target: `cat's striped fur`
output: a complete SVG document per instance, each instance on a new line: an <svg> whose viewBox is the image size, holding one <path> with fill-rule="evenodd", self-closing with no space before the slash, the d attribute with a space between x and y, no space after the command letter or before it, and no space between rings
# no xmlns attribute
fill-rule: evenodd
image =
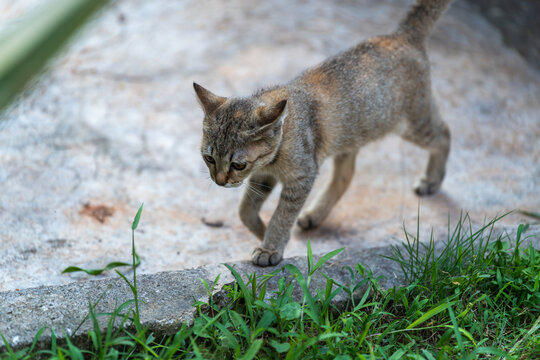
<svg viewBox="0 0 540 360"><path fill-rule="evenodd" d="M228 98L217 96L199 85L193 84L204 113L203 139L201 150L214 181L221 186L236 186L248 178L248 186L240 205L240 219L263 243L253 251L252 259L255 264L265 266L279 264L295 220L303 230L320 225L348 187L353 176L356 155L360 147L391 132L399 133L402 137L429 151L429 160L425 174L414 188L418 195L431 194L438 190L445 174L445 166L450 147L450 131L440 116L432 98L429 65L425 47L425 40L437 18L441 16L451 0L417 0L392 34L370 39L330 58L305 72L287 84L262 90L244 98ZM334 165L332 179L313 204L300 214L323 161L326 157L333 157ZM279 202L267 228L258 215L262 204L278 181L284 185Z"/></svg>

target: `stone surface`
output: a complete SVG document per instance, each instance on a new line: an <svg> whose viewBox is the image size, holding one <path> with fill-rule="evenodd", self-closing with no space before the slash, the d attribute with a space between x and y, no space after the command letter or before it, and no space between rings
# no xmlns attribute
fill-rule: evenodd
<svg viewBox="0 0 540 360"><path fill-rule="evenodd" d="M0 331L13 348L22 348L33 343L37 330L44 326L48 327L40 339L39 346L46 347L50 344L51 326L60 340L68 334L71 340L80 346L88 345L88 331L93 328L93 322L85 320L89 312L89 302L95 305L95 312L110 312L133 297L130 288L120 279L105 279L70 284L62 286L47 286L0 293ZM234 281L232 274L222 265L209 265L195 269L138 276L138 289L139 299L145 302L140 304L141 321L145 327L149 327L156 337L177 332L184 322L191 323L195 310L193 306L195 301L208 301L209 296L201 279L210 284L221 274L216 286L216 298L223 297L221 290L223 285ZM380 256L392 254L389 248L376 248L357 252L345 252L327 262L313 278L311 289L324 289L327 281L320 273L326 274L339 283L349 285L352 281L346 266L354 268L357 262L371 267L375 275L385 277L380 282L380 286L384 289L403 284L403 279L398 264ZM255 267L251 262L244 261L233 265L238 273L247 280L246 274L256 273L260 275L267 274L276 269ZM295 257L283 260L283 264L294 264L305 276L307 272L307 262L305 257ZM267 296L271 296L278 288L277 277L267 283ZM344 306L349 297L342 293L332 300L336 306ZM106 329L108 317L99 317L101 329ZM296 286L293 293L300 302L301 298L300 287ZM4 344L0 344L1 352Z"/></svg>
<svg viewBox="0 0 540 360"><path fill-rule="evenodd" d="M108 313L134 297L126 283L118 278L114 279L94 280L60 286L45 286L17 291L0 292L0 331L13 348L23 348L32 344L38 330L43 327L47 327L37 345L46 349L50 344L51 327L61 341L67 336L80 347L89 347L88 331L95 325L88 319L90 303L96 313ZM208 302L209 294L202 280L215 285L213 297L218 305L225 305L226 293L222 285L233 283L234 277L224 265L220 264L184 270L137 276L141 321L157 337L176 333L184 322L191 324L196 311L193 305L196 301ZM395 255L390 247L382 247L359 250L346 250L326 262L313 276L310 287L313 295L319 290L325 289L327 280L324 274L343 286L357 285L363 278L354 270L358 263L371 270L382 290L406 285L403 272L398 263L387 258ZM248 274L264 275L281 268L284 275L290 276L290 271L282 269L287 264L295 265L306 278L308 266L306 257L286 258L278 267L260 268L247 261L231 264L246 283ZM540 248L540 228L528 231L528 237L521 246ZM336 308L343 309L349 304L350 298L345 292L340 292L331 302ZM278 288L279 275L267 281L267 298L273 297ZM297 283L293 281L294 289L292 294L300 303L303 293ZM444 239L437 239L435 250L436 257L444 248ZM109 318L101 315L98 319L101 329L106 329ZM492 233L492 240L504 235L504 229L495 229ZM355 297L364 296L366 284L358 288ZM348 268L352 269L356 279L352 279ZM6 347L0 342L0 353ZM133 274L126 273L130 281ZM314 265L320 257L315 256ZM489 234L489 229L483 233Z"/></svg>
<svg viewBox="0 0 540 360"><path fill-rule="evenodd" d="M222 189L211 183L199 152L202 116L191 88L194 80L223 95L246 95L261 87L285 81L317 62L370 36L391 32L409 5L410 1L342 0L337 1L233 0L226 2L120 0L98 17L51 67L38 83L0 117L0 291L89 280L86 274L61 275L61 271L70 264L97 269L112 261L130 260L130 224L141 201L146 204L135 240L142 258L140 273L151 273L247 259L258 242L242 225L235 211L243 189ZM452 150L442 191L433 197L418 199L412 191L413 182L426 163L425 152L392 136L361 149L357 162L357 175L350 188L321 228L307 233L295 230L284 256L304 255L308 237L316 254L339 248L362 249L389 244L403 238L403 226L415 230L419 207L422 235L434 227L436 236L445 236L448 217L454 224L462 211L469 212L474 225L513 209L539 211L540 155L540 74L503 43L500 33L466 2L457 1L438 24L429 41L434 94L452 133ZM37 1L0 2L0 22L17 16ZM514 232L517 224L534 220L515 212L500 222ZM277 202L277 191L263 208L263 219L269 219ZM329 166L322 167L319 185L326 180ZM206 226L201 219L211 223L222 220L223 227Z"/></svg>

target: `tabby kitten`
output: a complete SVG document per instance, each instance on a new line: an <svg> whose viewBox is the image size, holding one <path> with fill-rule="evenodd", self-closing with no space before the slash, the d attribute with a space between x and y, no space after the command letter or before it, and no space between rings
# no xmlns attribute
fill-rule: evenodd
<svg viewBox="0 0 540 360"><path fill-rule="evenodd" d="M445 167L450 147L450 132L438 113L431 92L429 65L425 47L426 38L435 22L442 14L452 0L417 0L393 34L373 38L339 54L306 71L289 83L261 90L248 97L236 98L221 97L194 83L194 89L204 113L201 153L209 169L212 180L220 186L231 187L240 186L247 178L248 184L241 201L239 212L241 220L263 243L252 252L252 263L261 266L277 265L281 259L295 220L302 229L309 229L320 225L349 186L354 172L356 154L360 147L391 132L398 134L428 151L429 159L425 173L414 188L417 195L430 195L438 190L445 174ZM333 156L333 172L332 179L314 203L298 216L310 192L323 160ZM261 206L279 180L283 186L278 205L267 228L259 216Z"/></svg>

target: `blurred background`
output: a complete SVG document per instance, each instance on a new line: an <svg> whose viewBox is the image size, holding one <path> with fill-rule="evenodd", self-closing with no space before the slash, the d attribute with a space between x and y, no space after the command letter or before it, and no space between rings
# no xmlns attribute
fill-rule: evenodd
<svg viewBox="0 0 540 360"><path fill-rule="evenodd" d="M0 291L90 279L88 275L62 275L60 271L71 265L97 269L112 261L130 261L130 224L141 202L146 204L136 239L143 273L182 269L212 263L247 259L258 242L240 223L236 209L243 189L222 189L212 183L199 154L202 115L192 91L193 80L224 96L248 95L259 88L288 81L308 67L371 36L391 32L412 1L404 0L299 0L155 1L131 0L110 1L88 0L0 0ZM428 52L431 60L434 93L443 117L452 129L452 151L442 192L432 197L419 199L411 192L415 177L424 169L426 153L392 135L361 150L357 160L357 174L350 188L321 229L306 232L295 230L284 256L304 255L307 238L311 239L314 252L321 253L340 247L364 248L391 244L403 239L403 225L415 231L418 207L424 241L433 227L436 238L445 239L449 218L452 225L467 211L475 225L511 210L540 212L540 54L540 7L537 1L488 1L456 0L430 37ZM528 221L538 234L537 219L516 211L502 220L499 231L514 231L517 224ZM277 204L278 188L261 211L267 221ZM326 181L329 166L325 163L316 190ZM207 223L222 223L218 228Z"/></svg>

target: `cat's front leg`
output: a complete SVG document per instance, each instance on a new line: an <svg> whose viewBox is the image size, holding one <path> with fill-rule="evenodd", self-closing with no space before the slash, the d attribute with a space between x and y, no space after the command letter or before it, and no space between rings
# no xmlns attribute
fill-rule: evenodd
<svg viewBox="0 0 540 360"><path fill-rule="evenodd" d="M312 188L315 176L304 177L301 182L297 182L295 185L284 184L278 205L269 223L262 245L254 250L252 254L252 260L254 264L261 266L277 265L282 259L284 249L290 238L291 229Z"/></svg>
<svg viewBox="0 0 540 360"><path fill-rule="evenodd" d="M259 212L264 202L267 198L276 184L276 180L273 176L258 175L256 174L251 176L248 182L247 187L244 193L240 204L239 211L240 218L246 227L262 241L266 230L266 227L259 215Z"/></svg>

